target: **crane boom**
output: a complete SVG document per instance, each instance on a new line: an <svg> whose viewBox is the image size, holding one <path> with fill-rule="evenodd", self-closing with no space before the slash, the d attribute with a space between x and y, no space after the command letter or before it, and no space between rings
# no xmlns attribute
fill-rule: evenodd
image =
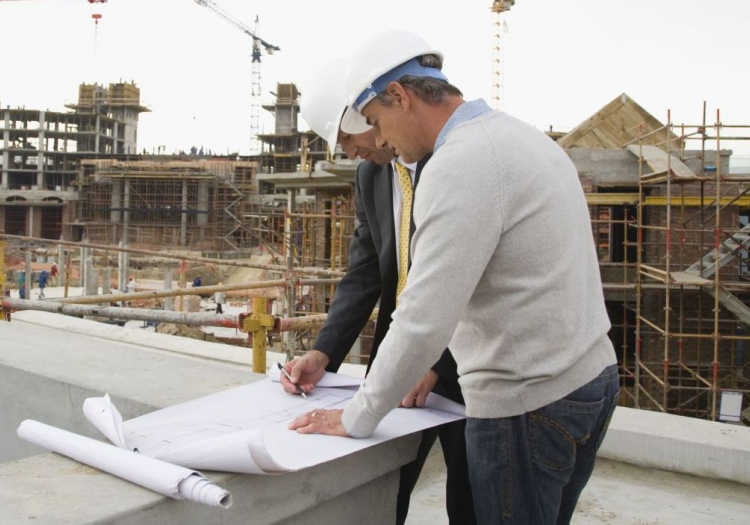
<svg viewBox="0 0 750 525"><path fill-rule="evenodd" d="M256 16L256 29L252 30L245 24L227 12L217 4L210 0L193 0L199 5L212 11L221 18L252 38L253 42L252 53L252 81L250 126L251 130L250 149L251 156L259 153L257 136L260 130L260 104L261 91L260 74L261 48L262 46L269 55L281 49L257 36L256 32L258 20Z"/></svg>
<svg viewBox="0 0 750 525"><path fill-rule="evenodd" d="M253 40L255 45L262 45L268 54L272 54L280 49L279 47L269 43L256 35L254 31L250 29L247 25L235 18L214 2L210 0L193 0L198 4L211 10L220 17L240 30L250 36ZM256 57L254 52L253 57L253 61L260 61L260 54Z"/></svg>

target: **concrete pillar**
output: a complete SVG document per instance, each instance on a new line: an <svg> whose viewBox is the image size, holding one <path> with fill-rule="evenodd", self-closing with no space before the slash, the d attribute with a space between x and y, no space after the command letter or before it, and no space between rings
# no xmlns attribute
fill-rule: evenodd
<svg viewBox="0 0 750 525"><path fill-rule="evenodd" d="M198 187L198 194L197 209L198 213L196 218L196 222L199 228L199 240L203 242L206 238L206 227L208 223L209 205L209 190L208 181L200 181ZM216 213L224 213L224 210L216 210Z"/></svg>
<svg viewBox="0 0 750 525"><path fill-rule="evenodd" d="M10 162L10 156L8 150L10 143L10 112L7 108L3 113L4 129L2 138L3 142L0 146L3 151L3 160L0 181L0 189L8 189L9 183L9 174L8 169Z"/></svg>
<svg viewBox="0 0 750 525"><path fill-rule="evenodd" d="M112 286L111 287L112 271L112 267L107 267L102 270L102 284L101 282L102 290L102 294L106 294L110 293Z"/></svg>
<svg viewBox="0 0 750 525"><path fill-rule="evenodd" d="M127 277L129 269L129 264L128 253L119 250L118 255L118 291L122 292L125 288L127 281ZM125 247L125 243L121 241L118 245L121 249Z"/></svg>
<svg viewBox="0 0 750 525"><path fill-rule="evenodd" d="M164 278L164 290L172 290L172 270L166 270ZM171 296L164 299L163 310L168 311L172 311L172 300Z"/></svg>
<svg viewBox="0 0 750 525"><path fill-rule="evenodd" d="M180 245L184 247L187 245L188 204L188 180L184 178L182 184L181 207L181 215L180 238Z"/></svg>
<svg viewBox="0 0 750 525"><path fill-rule="evenodd" d="M95 145L94 143L95 151L96 153L100 153L100 130L101 118L98 114L95 117Z"/></svg>
<svg viewBox="0 0 750 525"><path fill-rule="evenodd" d="M123 182L122 180L117 180L112 183L112 191L110 207L111 207L110 218L110 222L112 226L112 237L111 242L115 243L119 241L119 235L118 228L122 219L122 214L121 210L122 204Z"/></svg>
<svg viewBox="0 0 750 525"><path fill-rule="evenodd" d="M83 283L84 295L93 295L92 286L92 281L96 280L95 273L94 275L93 261L91 257L87 257L83 262L85 266L84 278Z"/></svg>
<svg viewBox="0 0 750 525"><path fill-rule="evenodd" d="M118 155L124 153L124 152L119 149L120 141L118 137L118 124L115 120L112 131L113 143L113 149L112 154Z"/></svg>
<svg viewBox="0 0 750 525"><path fill-rule="evenodd" d="M71 256L67 250L64 250L62 246L58 246L58 255L59 277L59 282L58 286L64 287L68 286L66 268L67 268L68 260Z"/></svg>
<svg viewBox="0 0 750 525"><path fill-rule="evenodd" d="M30 237L34 237L34 206L29 206L26 210L27 220L27 224L26 235Z"/></svg>
<svg viewBox="0 0 750 525"><path fill-rule="evenodd" d="M45 147L44 141L45 135L45 124L46 118L45 111L39 111L39 127L38 138L37 167L36 184L40 190L44 188L44 171L45 167L44 165L45 159L44 155Z"/></svg>
<svg viewBox="0 0 750 525"><path fill-rule="evenodd" d="M123 181L123 210L122 214L123 220L122 219L123 229L121 239L126 247L128 243L130 212L129 213L130 206L130 188L129 179L125 178Z"/></svg>
<svg viewBox="0 0 750 525"><path fill-rule="evenodd" d="M87 280L86 271L87 267L86 266L86 261L88 258L88 248L82 246L80 249L79 274L79 281L85 292L85 284Z"/></svg>
<svg viewBox="0 0 750 525"><path fill-rule="evenodd" d="M34 237L41 237L42 227L42 210L41 206L31 206L28 212L30 227L30 231L29 236Z"/></svg>

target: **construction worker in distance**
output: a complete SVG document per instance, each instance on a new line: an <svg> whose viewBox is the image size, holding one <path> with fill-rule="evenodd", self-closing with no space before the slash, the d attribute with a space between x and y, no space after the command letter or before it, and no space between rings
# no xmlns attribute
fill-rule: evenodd
<svg viewBox="0 0 750 525"><path fill-rule="evenodd" d="M398 245L403 200L399 183L395 175L397 160L391 147L377 145L375 132L364 125L360 134L356 129L340 133L339 124L345 116L344 77L345 59L325 63L301 88L301 114L313 130L326 140L332 154L339 143L349 159L362 158L363 162L358 166L355 185L357 227L350 244L348 270L338 285L325 322L319 332L312 350L285 365L292 378L315 378L302 387L309 392L325 370L336 372L370 317L374 307L379 300L379 310L368 369L377 361L378 347L386 334L397 302L398 264L401 249ZM411 496L428 454L436 439L440 439L447 472L446 491L446 509L451 524L472 525L475 521L466 458L464 432L465 422L461 420L424 431L416 459L401 469L395 524L402 525L406 520ZM431 391L463 404L455 362L449 350L445 349L424 376L401 400L401 407L421 407ZM428 154L422 159L406 165L413 183L418 183L420 172L429 159ZM297 393L297 388L282 375L281 380L286 392Z"/></svg>
<svg viewBox="0 0 750 525"><path fill-rule="evenodd" d="M483 524L563 525L570 522L578 500L593 471L598 450L616 407L620 382L616 355L608 335L611 325L606 308L588 207L577 169L563 149L542 132L506 113L492 110L483 99L467 101L441 71L442 55L424 47L422 38L407 30L387 30L369 37L354 49L346 67L347 118L374 126L380 144L387 144L406 161L413 162L432 152L417 189L413 209L416 228L411 247L412 264L389 329L366 381L343 410L316 410L296 418L288 427L301 433L320 433L360 438L369 437L449 343L458 365L461 389L466 402L466 451L477 522ZM340 130L353 129L345 117ZM303 388L310 380L302 375L298 382Z"/></svg>
<svg viewBox="0 0 750 525"><path fill-rule="evenodd" d="M52 284L53 286L57 286L58 282L58 278L59 272L58 267L56 262L53 262L51 266L50 275L50 276L52 280Z"/></svg>
<svg viewBox="0 0 750 525"><path fill-rule="evenodd" d="M41 270L38 280L38 286L40 290L39 298L45 298L44 292L44 288L45 289L48 283L48 272L45 270Z"/></svg>
<svg viewBox="0 0 750 525"><path fill-rule="evenodd" d="M216 305L216 314L223 314L223 305L226 299L226 293L222 291L218 291L213 294L213 299ZM221 286L224 284L220 281L217 286Z"/></svg>

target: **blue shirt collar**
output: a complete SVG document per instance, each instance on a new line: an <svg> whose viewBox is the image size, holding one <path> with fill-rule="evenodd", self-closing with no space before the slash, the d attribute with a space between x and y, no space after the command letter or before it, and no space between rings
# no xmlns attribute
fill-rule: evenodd
<svg viewBox="0 0 750 525"><path fill-rule="evenodd" d="M461 104L451 116L438 136L433 150L436 151L443 145L452 129L464 122L472 119L487 112L492 111L492 109L483 99L469 101Z"/></svg>

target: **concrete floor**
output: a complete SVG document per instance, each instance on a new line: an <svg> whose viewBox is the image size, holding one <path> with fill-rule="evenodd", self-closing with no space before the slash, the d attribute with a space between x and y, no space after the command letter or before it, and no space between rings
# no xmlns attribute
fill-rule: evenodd
<svg viewBox="0 0 750 525"><path fill-rule="evenodd" d="M602 459L597 462L595 471L580 500L572 523L576 525L728 525L750 524L750 486L723 481L652 469L647 469L627 464ZM433 449L414 493L406 525L447 525L448 521L444 506L445 472L442 456L438 443Z"/></svg>

